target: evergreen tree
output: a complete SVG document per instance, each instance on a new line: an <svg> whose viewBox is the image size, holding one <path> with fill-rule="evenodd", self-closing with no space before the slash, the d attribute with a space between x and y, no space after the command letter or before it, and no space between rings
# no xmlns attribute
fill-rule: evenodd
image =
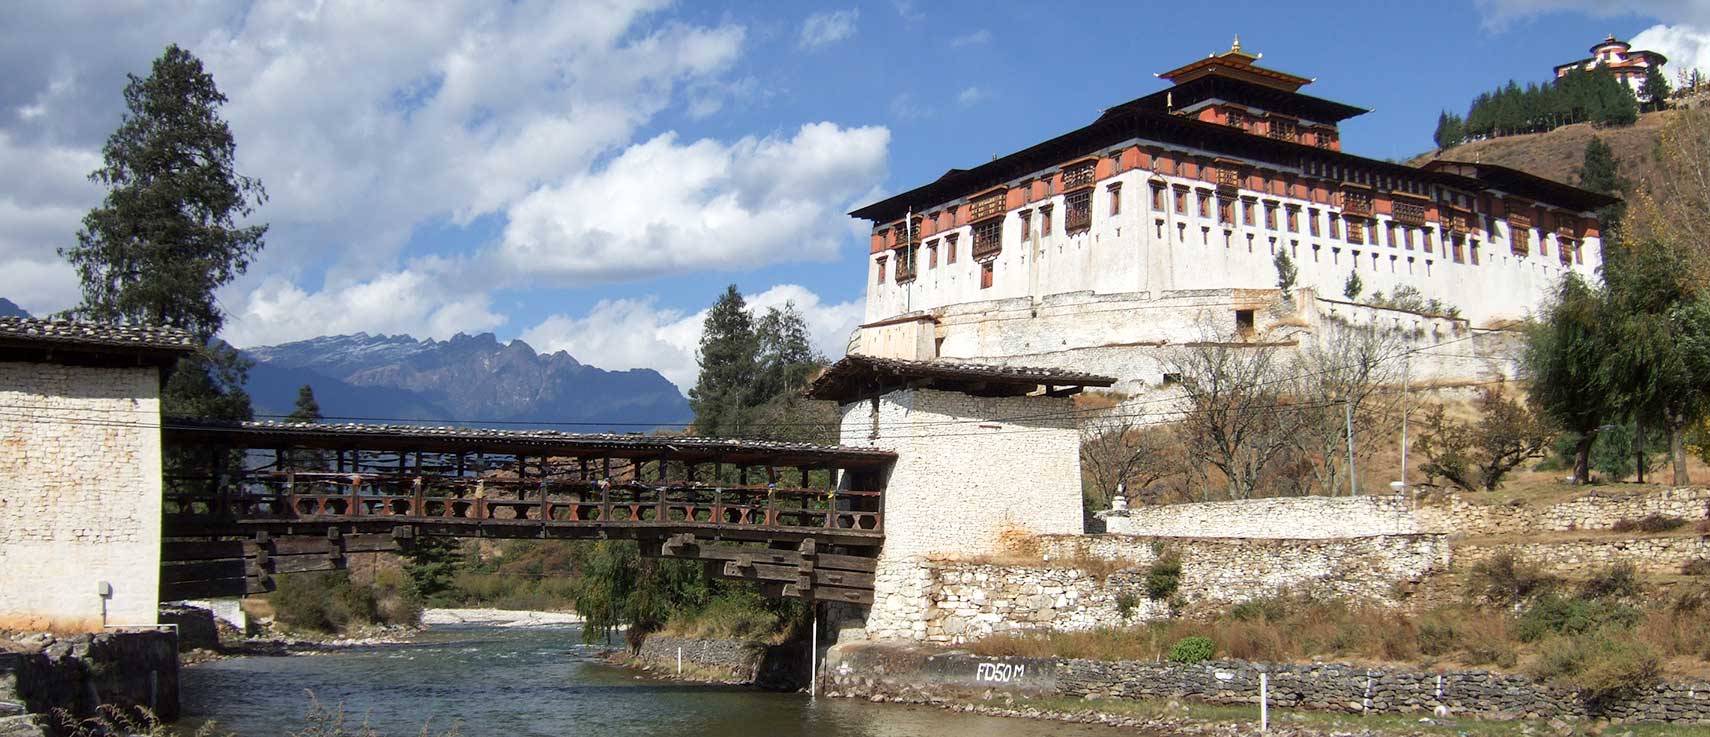
<svg viewBox="0 0 1710 737"><path fill-rule="evenodd" d="M1680 253L1655 242L1632 247L1616 265L1605 272L1609 305L1605 322L1609 336L1597 387L1615 400L1626 417L1636 425L1642 443L1645 428L1661 428L1668 436L1675 480L1680 486L1689 483L1685 469L1684 434L1710 410L1710 386L1702 378L1710 375L1710 306L1695 292L1702 287L1693 283Z"/></svg>
<svg viewBox="0 0 1710 737"><path fill-rule="evenodd" d="M1638 96L1644 100L1647 108L1653 111L1658 111L1666 109L1669 96L1672 92L1670 84L1659 68L1653 66L1648 68L1646 76L1639 90Z"/></svg>
<svg viewBox="0 0 1710 737"><path fill-rule="evenodd" d="M1447 149L1462 143L1464 139L1463 127L1464 123L1461 117L1445 110L1441 112L1434 136L1434 141L1439 149Z"/></svg>
<svg viewBox="0 0 1710 737"><path fill-rule="evenodd" d="M193 332L207 347L196 356L182 360L162 392L166 414L248 420L250 403L242 388L249 364L236 351L213 340L225 321L214 292L243 273L262 245L267 225L238 226L266 197L260 182L234 171L235 141L218 108L227 100L196 57L173 44L154 62L148 78L129 75L124 95L128 111L103 148L104 164L89 176L109 190L103 201L85 216L74 247L61 250L79 274L84 297L73 313L90 320L177 326Z"/></svg>
<svg viewBox="0 0 1710 737"><path fill-rule="evenodd" d="M321 411L311 386L306 384L300 387L295 402L293 411L287 416L287 420L293 422L311 423L320 421L322 417Z"/></svg>
<svg viewBox="0 0 1710 737"><path fill-rule="evenodd" d="M1608 69L1597 69L1592 75L1595 99L1595 110L1590 118L1594 124L1601 126L1626 126L1636 122L1638 114L1638 103L1631 90L1627 85L1617 80Z"/></svg>
<svg viewBox="0 0 1710 737"><path fill-rule="evenodd" d="M1279 249L1273 260L1273 264L1276 270L1278 278L1277 284L1283 298L1290 299L1292 290L1298 280L1298 268L1293 262L1286 249Z"/></svg>
<svg viewBox="0 0 1710 737"><path fill-rule="evenodd" d="M759 343L754 324L743 297L733 283L709 310L705 319L697 357L700 370L696 385L689 393L696 433L711 437L732 437L740 433L748 423L748 410L754 403L758 365Z"/></svg>
<svg viewBox="0 0 1710 737"><path fill-rule="evenodd" d="M1577 172L1579 184L1582 188L1603 194L1619 195L1628 188L1628 182L1620 175L1619 165L1612 148L1599 137L1594 136L1587 144L1581 165ZM1616 256L1619 252L1620 226L1625 214L1625 201L1619 201L1598 210L1597 214L1601 236L1602 262L1608 264L1611 256Z"/></svg>
<svg viewBox="0 0 1710 737"><path fill-rule="evenodd" d="M1363 282L1359 276L1357 270L1352 270L1345 281L1344 288L1344 296L1351 301L1357 301L1363 290Z"/></svg>
<svg viewBox="0 0 1710 737"><path fill-rule="evenodd" d="M757 321L755 330L758 344L759 380L756 384L756 398L760 401L767 401L783 393L795 391L803 386L811 373L825 363L812 348L805 321L792 303L787 303L782 309L772 308Z"/></svg>

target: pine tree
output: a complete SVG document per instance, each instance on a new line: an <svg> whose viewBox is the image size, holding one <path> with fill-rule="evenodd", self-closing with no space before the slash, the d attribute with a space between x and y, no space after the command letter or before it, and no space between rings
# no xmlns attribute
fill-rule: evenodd
<svg viewBox="0 0 1710 737"><path fill-rule="evenodd" d="M322 417L321 411L311 386L306 384L299 388L293 411L285 418L291 422L311 423L320 421Z"/></svg>
<svg viewBox="0 0 1710 737"><path fill-rule="evenodd" d="M267 225L238 226L266 198L261 182L234 171L235 141L218 108L227 100L196 57L173 44L154 62L148 78L129 75L124 95L128 111L103 148L104 164L89 176L109 190L103 201L86 215L75 246L59 251L76 267L84 297L73 313L90 320L176 326L193 332L207 347L197 355L181 361L162 392L166 414L247 420L251 415L248 396L242 389L250 363L234 350L213 340L225 321L214 292L243 273L262 246Z"/></svg>
<svg viewBox="0 0 1710 737"><path fill-rule="evenodd" d="M1594 136L1587 144L1581 166L1577 172L1580 187L1603 194L1618 195L1628 189L1628 182L1619 174L1619 164L1611 147L1599 137ZM1602 262L1608 265L1610 257L1618 254L1621 226L1626 206L1623 200L1598 210L1597 215L1601 233L1600 246L1603 255Z"/></svg>
<svg viewBox="0 0 1710 737"><path fill-rule="evenodd" d="M1358 274L1357 270L1351 271L1344 285L1344 296L1348 299L1356 302L1363 291L1363 282Z"/></svg>
<svg viewBox="0 0 1710 737"><path fill-rule="evenodd" d="M700 370L696 385L689 394L696 433L712 437L734 437L748 424L748 408L754 405L755 383L758 368L759 342L746 301L733 283L709 310L705 319L697 359Z"/></svg>
<svg viewBox="0 0 1710 737"><path fill-rule="evenodd" d="M1464 141L1463 122L1459 116L1444 110L1440 114L1436 130L1434 134L1434 141L1439 149L1447 149L1459 144Z"/></svg>
<svg viewBox="0 0 1710 737"><path fill-rule="evenodd" d="M1282 299L1291 299L1292 290L1298 280L1298 268L1293 262L1286 249L1280 249L1272 261L1278 276L1277 286L1281 292Z"/></svg>
<svg viewBox="0 0 1710 737"><path fill-rule="evenodd" d="M770 400L780 394L800 389L811 372L824 363L812 348L805 321L792 303L786 303L783 308L771 308L757 321L755 330L758 343L759 379L756 383L757 399L762 402Z"/></svg>
<svg viewBox="0 0 1710 737"><path fill-rule="evenodd" d="M1646 76L1639 90L1638 95L1645 103L1649 110L1658 111L1666 109L1668 102L1668 98L1672 91L1669 82L1658 67L1653 66L1648 68Z"/></svg>

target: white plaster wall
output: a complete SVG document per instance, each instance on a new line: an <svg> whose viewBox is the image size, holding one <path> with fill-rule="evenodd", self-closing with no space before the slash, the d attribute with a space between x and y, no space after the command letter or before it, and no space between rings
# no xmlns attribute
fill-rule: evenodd
<svg viewBox="0 0 1710 737"><path fill-rule="evenodd" d="M898 454L884 493L885 539L882 558L979 556L997 552L1005 534L1078 534L1083 531L1078 438L1071 399L1042 397L989 398L929 389L907 389L883 395L877 405L878 436L873 434L874 405L868 401L843 406L841 443L849 446L886 448Z"/></svg>
<svg viewBox="0 0 1710 737"><path fill-rule="evenodd" d="M93 631L104 625L151 625L156 623L161 540L162 486L158 374L155 368L93 368L33 363L0 363L0 442L0 628ZM99 581L111 583L113 595L104 608L96 589Z"/></svg>
<svg viewBox="0 0 1710 737"><path fill-rule="evenodd" d="M1242 190L1240 195L1261 201L1253 225L1225 225L1197 212L1197 201L1190 201L1187 215L1151 209L1150 182L1209 191L1208 182L1133 169L1099 181L1094 190L1092 228L1073 237L1063 234L1064 196L1030 204L1030 238L1024 240L1018 212L1005 214L1002 252L995 258L993 286L981 289L978 264L971 258L972 228L968 224L923 238L915 280L898 285L890 263L883 281L876 280L876 253L868 259L866 321L873 322L912 312L1003 299L1041 300L1051 295L1087 291L1100 294L1215 289L1259 289L1276 287L1275 253L1285 248L1299 269L1299 286L1317 289L1320 294L1340 296L1349 273L1358 270L1367 295L1406 284L1458 308L1476 326L1526 317L1570 269L1592 279L1601 263L1599 240L1587 237L1581 245L1582 263L1564 267L1559 260L1557 236L1534 230L1530 255L1513 256L1506 223L1497 219L1494 232L1479 241L1480 265L1453 262L1442 229L1431 225L1433 252L1388 245L1389 216L1378 215L1364 245L1349 244L1344 228L1332 239L1324 222L1339 209L1301 199ZM1280 211L1276 229L1266 228L1261 203L1268 201L1301 208L1299 232L1290 232ZM1052 236L1041 236L1038 208L1048 201L1052 206ZM958 261L947 264L944 241L947 233L958 233ZM1110 216L1110 183L1121 183L1122 212ZM938 265L930 267L925 242L936 239L941 244ZM1312 211L1318 211L1319 235L1313 236L1305 220ZM1156 144L1136 139L1112 148ZM1201 156L1216 152L1190 151Z"/></svg>

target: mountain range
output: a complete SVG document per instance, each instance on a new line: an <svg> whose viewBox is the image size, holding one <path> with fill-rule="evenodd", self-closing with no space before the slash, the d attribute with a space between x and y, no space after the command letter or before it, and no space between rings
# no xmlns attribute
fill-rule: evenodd
<svg viewBox="0 0 1710 737"><path fill-rule="evenodd" d="M610 371L583 364L565 352L538 353L522 340L500 343L493 334L457 335L445 341L361 333L317 338L242 351L255 361L247 386L258 416L287 414L292 410L300 385L312 386L324 416L356 420L426 422L475 425L535 425L577 431L638 430L687 422L693 416L682 393L659 373L648 368Z"/></svg>
<svg viewBox="0 0 1710 737"><path fill-rule="evenodd" d="M311 385L323 415L332 420L538 427L576 431L638 431L687 423L693 416L686 399L673 384L651 368L610 371L583 364L565 352L538 353L520 339L501 344L492 333L456 335L445 341L361 333L322 337L241 351L254 361L246 386L258 418L281 417L292 412L300 386ZM29 313L8 299L0 298L0 317L30 317Z"/></svg>

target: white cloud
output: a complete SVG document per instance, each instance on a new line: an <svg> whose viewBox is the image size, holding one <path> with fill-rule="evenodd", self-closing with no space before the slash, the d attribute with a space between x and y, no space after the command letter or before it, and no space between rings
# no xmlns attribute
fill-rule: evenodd
<svg viewBox="0 0 1710 737"><path fill-rule="evenodd" d="M698 372L696 355L706 310L693 313L658 306L655 298L603 300L582 317L554 314L520 336L539 351L565 350L582 362L612 370L639 367L655 368L686 393L693 386ZM791 302L802 315L817 349L833 360L843 355L849 337L861 319L862 305L857 301L825 304L814 292L799 285L783 284L747 298L751 310L759 312Z"/></svg>
<svg viewBox="0 0 1710 737"><path fill-rule="evenodd" d="M949 40L948 45L952 48L960 48L987 43L992 37L991 32L987 29L979 29L968 33L954 37Z"/></svg>
<svg viewBox="0 0 1710 737"><path fill-rule="evenodd" d="M1559 12L1579 12L1598 17L1636 16L1654 18L1669 23L1684 23L1701 27L1710 25L1710 3L1703 0L1625 0L1618 2L1611 0L1475 0L1483 18L1483 25L1487 31L1503 31L1514 22L1545 14Z"/></svg>
<svg viewBox="0 0 1710 737"><path fill-rule="evenodd" d="M812 49L822 47L848 38L854 35L859 15L859 9L851 9L819 12L809 15L805 20L799 33L798 44L802 49Z"/></svg>
<svg viewBox="0 0 1710 737"><path fill-rule="evenodd" d="M882 178L890 132L880 127L844 128L827 122L803 125L792 138L744 138L728 145L708 139L682 144L669 132L628 148L601 168L537 190L514 205L496 257L511 273L539 280L622 280L690 270L743 268L769 262L829 258L849 239L843 210Z"/></svg>
<svg viewBox="0 0 1710 737"><path fill-rule="evenodd" d="M976 86L971 86L961 90L957 97L958 104L965 106L969 106L981 101L989 97L989 93Z"/></svg>
<svg viewBox="0 0 1710 737"><path fill-rule="evenodd" d="M506 319L492 310L489 297L483 292L460 293L447 286L448 280L440 267L427 262L419 268L383 273L362 282L330 285L313 294L280 277L268 278L231 317L223 337L240 348L274 344L319 336L363 331L387 334L407 333L418 338L448 338L459 332L478 332L502 326Z"/></svg>
<svg viewBox="0 0 1710 737"><path fill-rule="evenodd" d="M1710 30L1678 25L1657 25L1641 32L1631 39L1634 48L1656 51L1669 59L1664 69L1673 72L1695 68L1710 75ZM1671 73L1670 83L1675 82Z"/></svg>

